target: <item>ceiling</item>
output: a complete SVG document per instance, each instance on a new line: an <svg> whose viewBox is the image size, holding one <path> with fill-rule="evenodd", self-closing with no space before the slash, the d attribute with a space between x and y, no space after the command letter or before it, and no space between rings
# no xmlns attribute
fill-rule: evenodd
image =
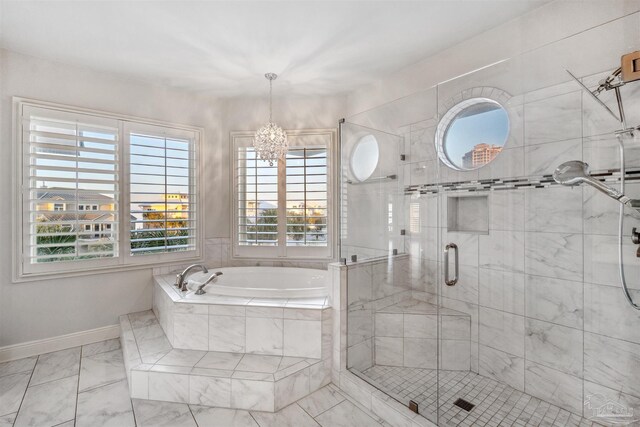
<svg viewBox="0 0 640 427"><path fill-rule="evenodd" d="M274 85L277 94L316 95L342 93L355 89L542 5L549 0L434 0L412 1L85 1L1 1L0 33L2 47L26 54L194 91L210 92L222 97L264 94L268 85L263 75L266 71L281 75Z"/></svg>

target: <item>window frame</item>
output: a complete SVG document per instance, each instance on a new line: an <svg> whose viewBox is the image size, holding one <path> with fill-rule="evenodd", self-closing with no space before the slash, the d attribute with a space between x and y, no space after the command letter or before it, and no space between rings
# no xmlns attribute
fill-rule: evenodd
<svg viewBox="0 0 640 427"><path fill-rule="evenodd" d="M47 279L53 277L69 277L129 270L144 269L169 263L201 262L203 258L204 241L203 206L202 172L203 164L202 146L204 138L204 128L151 119L20 97L13 97L12 144L13 170L12 175L12 202L13 230L12 277L14 282L23 282ZM49 263L25 268L24 248L25 236L23 232L26 220L31 211L23 199L26 191L25 172L25 143L23 132L23 108L44 108L67 114L76 114L95 117L99 120L115 120L119 122L118 131L121 138L117 147L119 175L117 185L119 189L118 214L118 255L115 257L74 262ZM131 256L129 244L129 206L124 204L129 201L129 149L128 144L129 134L125 131L133 126L149 126L193 135L194 142L194 178L197 182L195 191L196 227L194 235L196 241L194 250L151 255Z"/></svg>
<svg viewBox="0 0 640 427"><path fill-rule="evenodd" d="M337 211L336 207L337 183L334 171L338 170L337 160L337 129L303 129L299 130L285 130L289 139L290 149L296 146L293 142L297 137L310 137L327 138L327 229L327 247L307 246L286 246L286 225L284 221L286 214L286 193L282 196L279 191L287 185L283 181L286 177L286 169L278 171L279 204L278 215L278 246L247 246L239 244L238 229L239 225L238 210L239 199L237 167L238 163L238 148L250 146L256 131L230 131L230 180L231 208L230 214L232 221L231 239L232 243L231 258L241 260L251 259L279 261L287 260L316 261L328 262L335 258L337 243ZM303 147L308 145L297 145Z"/></svg>

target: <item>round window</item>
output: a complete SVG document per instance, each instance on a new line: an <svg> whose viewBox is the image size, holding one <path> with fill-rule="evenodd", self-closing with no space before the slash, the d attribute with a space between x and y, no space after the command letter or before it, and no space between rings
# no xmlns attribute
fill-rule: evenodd
<svg viewBox="0 0 640 427"><path fill-rule="evenodd" d="M376 139L373 135L369 134L362 137L356 144L352 154L350 162L351 170L355 178L359 181L364 181L372 175L378 165L379 153L378 143Z"/></svg>
<svg viewBox="0 0 640 427"><path fill-rule="evenodd" d="M438 125L436 135L436 146L440 159L451 168L458 170L472 170L477 169L492 161L502 150L508 138L510 127L508 113L500 103L488 98L471 98L463 101L455 105L443 116Z"/></svg>

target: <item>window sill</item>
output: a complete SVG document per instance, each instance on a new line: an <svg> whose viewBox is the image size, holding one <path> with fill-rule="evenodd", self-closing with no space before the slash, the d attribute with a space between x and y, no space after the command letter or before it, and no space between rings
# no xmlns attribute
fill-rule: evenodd
<svg viewBox="0 0 640 427"><path fill-rule="evenodd" d="M172 260L167 260L143 264L120 266L110 266L101 268L97 268L89 270L49 272L45 273L35 273L18 275L15 271L12 283L26 283L66 278L118 273L123 272L145 270L152 270L153 268L170 265L178 265L194 263L202 263L203 259L199 257L195 258L187 258Z"/></svg>

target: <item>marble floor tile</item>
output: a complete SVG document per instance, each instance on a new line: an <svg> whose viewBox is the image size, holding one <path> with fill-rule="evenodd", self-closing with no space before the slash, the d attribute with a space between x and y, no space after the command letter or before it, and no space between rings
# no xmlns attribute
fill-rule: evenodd
<svg viewBox="0 0 640 427"><path fill-rule="evenodd" d="M318 423L324 427L361 427L380 426L381 424L368 415L349 401L346 400L328 410L315 418Z"/></svg>
<svg viewBox="0 0 640 427"><path fill-rule="evenodd" d="M345 397L339 393L337 389L332 386L327 386L298 401L298 405L313 417L317 417L317 416L345 400Z"/></svg>
<svg viewBox="0 0 640 427"><path fill-rule="evenodd" d="M237 365L236 370L252 372L273 373L277 371L281 361L282 357L280 356L259 355L249 354L245 354L242 359Z"/></svg>
<svg viewBox="0 0 640 427"><path fill-rule="evenodd" d="M88 357L82 359L80 374L79 389L80 392L93 388L98 387L121 380L126 378L126 373L124 368L123 355L121 350L115 350L110 352L101 353Z"/></svg>
<svg viewBox="0 0 640 427"><path fill-rule="evenodd" d="M107 340L82 346L82 357L86 357L105 352L116 350L121 348L120 339L118 338Z"/></svg>
<svg viewBox="0 0 640 427"><path fill-rule="evenodd" d="M173 349L163 357L156 363L162 365L181 366L192 367L196 365L203 357L206 353L205 351L195 350L177 349Z"/></svg>
<svg viewBox="0 0 640 427"><path fill-rule="evenodd" d="M241 353L213 352L208 352L195 366L199 368L218 369L229 370L234 370L244 355Z"/></svg>
<svg viewBox="0 0 640 427"><path fill-rule="evenodd" d="M131 325L133 329L138 329L144 327L150 326L154 324L157 324L157 320L155 314L150 310L141 312L133 313L128 315Z"/></svg>
<svg viewBox="0 0 640 427"><path fill-rule="evenodd" d="M29 371L1 377L0 378L0 415L2 415L17 412L27 387L31 374Z"/></svg>
<svg viewBox="0 0 640 427"><path fill-rule="evenodd" d="M14 425L17 427L29 426L38 427L54 426L73 419L75 410L77 391L78 377L77 375L49 382L28 388Z"/></svg>
<svg viewBox="0 0 640 427"><path fill-rule="evenodd" d="M134 427L135 423L128 387L126 379L118 382L89 390L78 394L76 417L75 427L94 427L98 426L105 427Z"/></svg>
<svg viewBox="0 0 640 427"><path fill-rule="evenodd" d="M32 386L55 380L78 375L80 362L81 347L73 348L45 354L39 356L29 385Z"/></svg>
<svg viewBox="0 0 640 427"><path fill-rule="evenodd" d="M13 414L9 414L1 416L0 417L0 427L12 427L17 413L11 413Z"/></svg>
<svg viewBox="0 0 640 427"><path fill-rule="evenodd" d="M0 363L0 377L17 373L24 372L31 372L36 364L38 357L34 356L32 357L26 358Z"/></svg>
<svg viewBox="0 0 640 427"><path fill-rule="evenodd" d="M314 419L299 406L294 403L275 413L259 412L252 412L253 417L261 427L318 427L319 425Z"/></svg>
<svg viewBox="0 0 640 427"><path fill-rule="evenodd" d="M187 404L133 399L132 398L135 417L138 427L198 427Z"/></svg>
<svg viewBox="0 0 640 427"><path fill-rule="evenodd" d="M222 408L216 408L203 406L191 405L191 411L195 419L199 426L216 427L259 427L257 423L248 411Z"/></svg>

